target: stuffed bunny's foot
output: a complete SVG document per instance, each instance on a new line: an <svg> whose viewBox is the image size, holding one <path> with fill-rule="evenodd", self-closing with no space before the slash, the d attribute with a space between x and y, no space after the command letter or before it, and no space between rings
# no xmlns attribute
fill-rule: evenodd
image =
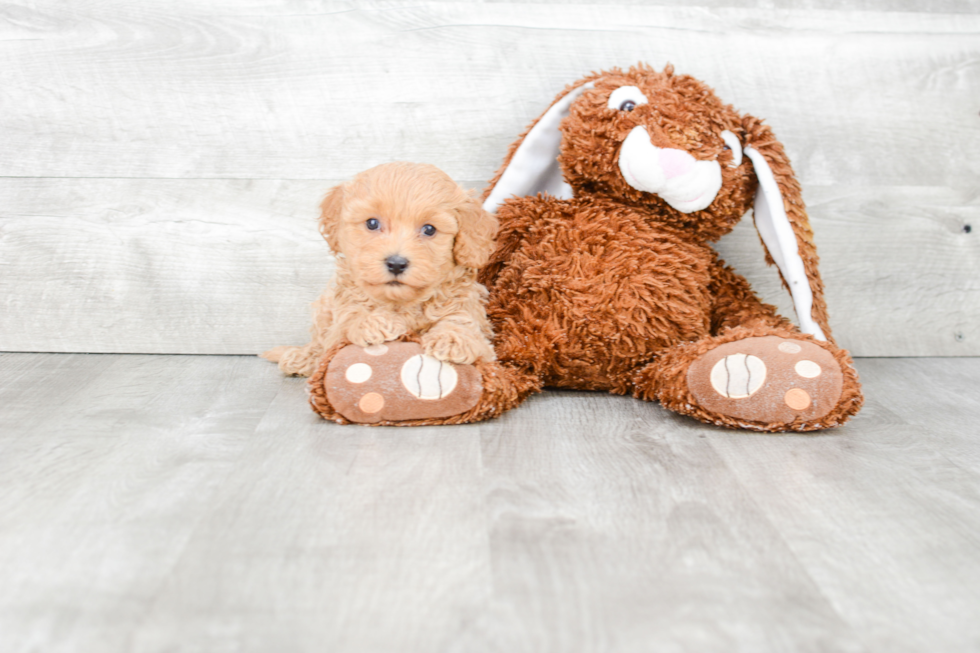
<svg viewBox="0 0 980 653"><path fill-rule="evenodd" d="M714 425L768 432L809 432L840 426L859 411L863 403L860 383L849 354L829 343L816 341L809 336L783 332L772 333L771 327L763 325L752 328L736 328L719 335L680 344L663 352L651 363L638 371L634 377L635 396L649 400L655 399L668 409Z"/></svg>
<svg viewBox="0 0 980 653"><path fill-rule="evenodd" d="M795 423L816 425L837 406L842 395L843 377L841 367L832 353L808 340L789 339L776 336L746 338L723 344L708 351L692 363L687 374L688 390L702 409L729 419L769 425L771 430L780 430L779 426Z"/></svg>
<svg viewBox="0 0 980 653"><path fill-rule="evenodd" d="M467 412L479 402L483 388L481 375L474 365L454 365L424 354L420 345L414 342L389 342L365 348L355 345L349 345L339 350L332 358L321 363L321 370L310 380L313 408L327 419L366 424L426 420L436 423L441 419Z"/></svg>

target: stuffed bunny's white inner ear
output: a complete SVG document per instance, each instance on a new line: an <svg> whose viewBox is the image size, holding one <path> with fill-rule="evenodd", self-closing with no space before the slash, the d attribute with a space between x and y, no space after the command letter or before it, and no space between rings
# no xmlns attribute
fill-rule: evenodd
<svg viewBox="0 0 980 653"><path fill-rule="evenodd" d="M786 214L781 192L768 163L761 153L750 146L746 146L743 153L752 161L759 183L754 203L754 218L757 229L765 245L789 287L802 333L813 335L817 340L826 341L826 337L812 317L813 294L799 250L795 234Z"/></svg>
<svg viewBox="0 0 980 653"><path fill-rule="evenodd" d="M729 163L729 167L734 168L738 167L742 163L743 153L741 144L737 136L729 130L725 130L720 133L721 137L725 143L732 152L733 160Z"/></svg>
<svg viewBox="0 0 980 653"><path fill-rule="evenodd" d="M571 105L585 90L593 87L593 83L589 82L569 92L547 110L522 141L504 172L483 205L485 210L493 214L506 198L514 196L521 197L546 192L560 199L573 198L572 188L564 181L557 159L562 137L558 126L568 114Z"/></svg>

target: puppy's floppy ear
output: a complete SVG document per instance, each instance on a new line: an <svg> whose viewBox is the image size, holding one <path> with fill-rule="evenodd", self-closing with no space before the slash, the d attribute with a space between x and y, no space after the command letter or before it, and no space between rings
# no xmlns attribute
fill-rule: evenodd
<svg viewBox="0 0 980 653"><path fill-rule="evenodd" d="M484 193L484 208L493 214L507 198L514 196L521 197L546 192L560 199L573 198L572 188L563 178L558 159L562 137L559 127L562 120L568 115L571 105L585 90L594 87L591 77L566 88L551 105L510 148L503 164Z"/></svg>
<svg viewBox="0 0 980 653"><path fill-rule="evenodd" d="M819 260L813 240L813 234L802 198L801 190L782 145L775 137L770 128L754 117L746 116L743 120L745 143L744 153L752 162L759 184L754 203L754 221L765 249L767 263L777 265L784 285L791 294L802 332L824 341L831 337L824 294L824 287L818 268Z"/></svg>
<svg viewBox="0 0 980 653"><path fill-rule="evenodd" d="M340 184L329 191L321 203L321 214L319 220L319 230L333 252L339 253L338 233L344 204L345 184Z"/></svg>
<svg viewBox="0 0 980 653"><path fill-rule="evenodd" d="M457 265L477 269L484 267L494 250L499 225L496 217L484 209L479 201L460 190L461 199L453 209L458 223L458 231L455 237L453 253Z"/></svg>

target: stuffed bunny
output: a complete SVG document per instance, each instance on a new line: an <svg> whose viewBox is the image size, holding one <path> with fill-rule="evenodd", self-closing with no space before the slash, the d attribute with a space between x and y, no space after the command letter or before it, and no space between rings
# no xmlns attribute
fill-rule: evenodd
<svg viewBox="0 0 980 653"><path fill-rule="evenodd" d="M484 209L497 215L501 227L495 252L479 277L490 293L486 310L494 328L497 360L479 368L483 391L467 411L450 418L416 420L410 423L465 422L495 416L543 386L598 390L657 400L666 408L717 425L763 431L810 431L840 425L860 409L863 399L851 358L832 340L814 243L798 185L782 146L763 122L722 103L704 83L666 68L662 73L642 64L625 71L617 69L593 74L567 87L513 145L484 195ZM728 233L751 207L769 264L775 263L792 299L800 324L799 329L757 298L746 280L720 259L709 243ZM314 408L331 419L337 415L316 398L330 362L326 358L312 384Z"/></svg>

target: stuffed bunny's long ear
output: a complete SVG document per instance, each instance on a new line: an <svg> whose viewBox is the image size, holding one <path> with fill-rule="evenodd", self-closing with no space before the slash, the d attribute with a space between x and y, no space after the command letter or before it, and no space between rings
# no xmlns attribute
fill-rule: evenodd
<svg viewBox="0 0 980 653"><path fill-rule="evenodd" d="M818 271L818 259L808 219L803 206L800 190L781 146L771 135L768 128L762 127L769 142L759 144L766 154L748 144L743 150L752 163L758 180L758 188L754 203L754 219L757 230L769 255L780 271L783 281L791 294L801 331L825 342L830 334L825 303L823 296L823 284ZM793 215L787 216L787 205Z"/></svg>
<svg viewBox="0 0 980 653"><path fill-rule="evenodd" d="M546 192L557 198L566 199L573 197L572 188L565 182L557 159L562 137L559 127L562 120L568 115L571 105L585 90L593 87L593 82L588 82L571 90L555 102L538 120L522 140L483 204L485 210L493 214L507 198L514 196L521 197Z"/></svg>

